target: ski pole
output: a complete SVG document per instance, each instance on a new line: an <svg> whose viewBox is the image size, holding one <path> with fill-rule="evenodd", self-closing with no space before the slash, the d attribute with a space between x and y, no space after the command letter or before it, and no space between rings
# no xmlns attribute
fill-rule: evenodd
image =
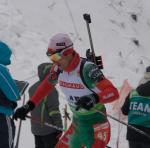
<svg viewBox="0 0 150 148"><path fill-rule="evenodd" d="M23 85L22 90L20 92L20 96L23 95L23 101L22 105L26 104L25 103L25 91L27 88L29 84L28 82L24 81L18 81L18 85L19 83ZM22 123L22 120L19 120L19 126L17 135L16 144L14 148L18 148L19 144L20 135ZM17 84L17 79L16 82ZM18 86L19 88L19 85Z"/></svg>
<svg viewBox="0 0 150 148"><path fill-rule="evenodd" d="M150 139L150 135L141 130L137 128L122 121L117 119L117 118L114 117L108 114L106 114L96 109L95 111L99 113L104 116L107 116L112 119L130 128L131 129L132 129L141 134L145 136Z"/></svg>
<svg viewBox="0 0 150 148"><path fill-rule="evenodd" d="M64 129L67 129L67 125L68 127L67 122L67 115L66 117L67 113L66 115L67 111L67 105L65 103L64 113L64 117L63 115L64 119Z"/></svg>
<svg viewBox="0 0 150 148"><path fill-rule="evenodd" d="M63 132L64 131L66 130L64 129L59 127L48 123L46 122L43 123L43 124L48 127L56 129ZM35 119L34 119L30 116L27 115L26 117L30 119L32 121L38 124L41 124L39 120Z"/></svg>
<svg viewBox="0 0 150 148"><path fill-rule="evenodd" d="M19 146L20 133L21 133L22 120L19 120L19 126L17 135L16 144L14 148L18 148ZM23 106L25 103L25 94L23 94Z"/></svg>
<svg viewBox="0 0 150 148"><path fill-rule="evenodd" d="M64 117L63 115L64 121L64 129L66 130L68 126L67 121L68 118L70 122L71 120L71 119L68 112L67 111L67 104L65 104L64 113Z"/></svg>

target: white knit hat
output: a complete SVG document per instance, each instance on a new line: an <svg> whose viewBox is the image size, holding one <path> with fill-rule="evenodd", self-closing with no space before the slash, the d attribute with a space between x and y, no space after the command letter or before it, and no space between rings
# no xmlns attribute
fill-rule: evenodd
<svg viewBox="0 0 150 148"><path fill-rule="evenodd" d="M46 51L50 54L51 54L62 51L63 50L69 48L73 48L73 43L70 38L67 34L59 33L57 34L51 38L48 46L48 51Z"/></svg>

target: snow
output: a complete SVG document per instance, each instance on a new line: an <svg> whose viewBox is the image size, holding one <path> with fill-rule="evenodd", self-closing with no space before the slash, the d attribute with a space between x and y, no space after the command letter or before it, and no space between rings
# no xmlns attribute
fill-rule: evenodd
<svg viewBox="0 0 150 148"><path fill-rule="evenodd" d="M48 44L48 42L51 36L59 32L69 33L74 43L76 50L84 57L86 49L90 48L89 40L86 25L82 15L85 13L90 13L92 21L90 25L95 51L97 55L102 55L105 69L103 71L106 76L119 88L126 78L133 88L137 86L139 80L142 76L146 66L150 65L150 57L149 59L150 52L149 48L150 30L150 4L149 0L104 0L53 0L0 0L0 40L7 42L13 50L12 64L9 68L14 77L20 80L25 80L29 81L31 86L37 79L37 65L43 62L48 62L49 60L45 54ZM28 148L34 147L34 140L30 130L30 123L28 119L25 123L23 121L19 146L21 148L30 147ZM122 128L120 138L120 144L119 148L128 148L126 139L125 141L126 127L123 126L119 127L117 122L111 120L112 128L112 136L109 144L112 148L116 148L116 141L118 132L118 128ZM63 108L65 103L64 96L60 91L61 108ZM137 21L131 18L133 14L137 16ZM137 40L140 42L138 46L133 42ZM111 112L111 105L108 106L108 111ZM115 113L110 113L117 117L119 116ZM28 94L26 94L26 101L28 98ZM23 104L19 101L19 105ZM18 121L15 125L18 126Z"/></svg>

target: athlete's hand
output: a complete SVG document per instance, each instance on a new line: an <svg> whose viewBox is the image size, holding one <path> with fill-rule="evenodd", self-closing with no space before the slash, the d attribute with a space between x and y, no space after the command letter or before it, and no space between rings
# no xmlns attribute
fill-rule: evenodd
<svg viewBox="0 0 150 148"><path fill-rule="evenodd" d="M25 120L25 118L29 111L33 110L33 109L35 106L33 102L29 101L28 100L27 104L26 104L23 106L17 109L16 110L13 116L13 119L17 120L18 118L22 120Z"/></svg>
<svg viewBox="0 0 150 148"><path fill-rule="evenodd" d="M97 95L95 94L92 94L88 95L80 97L76 103L77 106L76 110L79 110L81 108L85 108L83 109L90 110L93 106L94 108L94 106L98 101L99 99Z"/></svg>

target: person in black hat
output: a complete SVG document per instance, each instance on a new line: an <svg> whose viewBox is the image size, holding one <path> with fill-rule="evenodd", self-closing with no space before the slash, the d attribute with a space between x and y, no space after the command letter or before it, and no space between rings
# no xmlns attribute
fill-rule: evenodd
<svg viewBox="0 0 150 148"><path fill-rule="evenodd" d="M133 126L148 134L150 137L150 67L149 65L146 69L146 70L143 77L140 81L139 84L135 90L132 90L126 99L124 104L122 107L122 112L123 114L128 116L128 124ZM150 146L150 139L142 134L128 127L127 130L127 139L129 142L129 148L149 148Z"/></svg>
<svg viewBox="0 0 150 148"><path fill-rule="evenodd" d="M59 97L58 92L55 87L52 92L53 93L48 94L40 103L31 113L31 130L34 136L35 142L35 148L54 148L59 139L60 134L61 136L62 131L58 130L59 128L61 129L63 128L61 116L59 109ZM52 65L52 63L43 63L38 66L38 71L39 81L35 82L29 89L29 96L31 97L33 95L37 88L47 75ZM52 125L56 127L58 127L58 129L57 129L50 127L44 125L44 123L47 123ZM39 123L38 123L33 120L39 120Z"/></svg>

